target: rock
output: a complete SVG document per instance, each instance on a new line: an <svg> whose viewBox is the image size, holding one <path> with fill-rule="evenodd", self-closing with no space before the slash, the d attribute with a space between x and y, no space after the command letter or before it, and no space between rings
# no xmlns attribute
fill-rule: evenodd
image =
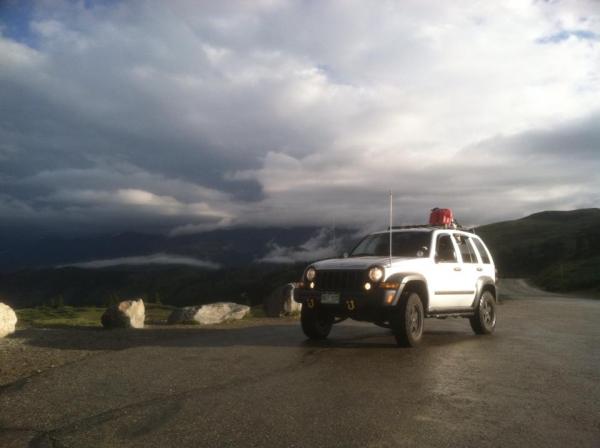
<svg viewBox="0 0 600 448"><path fill-rule="evenodd" d="M286 285L275 288L264 300L263 304L263 308L267 317L277 318L281 316L284 312L285 290Z"/></svg>
<svg viewBox="0 0 600 448"><path fill-rule="evenodd" d="M167 320L167 323L172 325L177 324L196 323L195 318L194 320L196 314L200 308L200 306L189 306L187 307L179 308L172 311Z"/></svg>
<svg viewBox="0 0 600 448"><path fill-rule="evenodd" d="M297 284L293 283L289 283L275 289L264 301L263 306L267 317L279 317L283 315L290 315L301 311L301 305L293 300L294 290Z"/></svg>
<svg viewBox="0 0 600 448"><path fill-rule="evenodd" d="M194 317L194 320L203 325L208 325L221 323L230 320L239 320L246 316L250 312L250 307L234 303L224 302L215 303L204 305L197 311Z"/></svg>
<svg viewBox="0 0 600 448"><path fill-rule="evenodd" d="M145 307L142 299L138 299L136 300L129 300L123 301L116 305L111 306L102 314L101 321L104 328L144 328L145 312Z"/></svg>
<svg viewBox="0 0 600 448"><path fill-rule="evenodd" d="M17 322L17 318L16 314L13 309L4 303L0 303L0 338L4 337L15 332L15 327Z"/></svg>
<svg viewBox="0 0 600 448"><path fill-rule="evenodd" d="M216 324L231 320L236 320L241 319L247 315L250 309L248 306L227 302L219 302L200 306L190 306L176 309L172 311L167 320L167 324L177 324L196 323L204 325Z"/></svg>
<svg viewBox="0 0 600 448"><path fill-rule="evenodd" d="M295 282L290 284L286 285L286 294L284 299L283 308L285 315L290 315L295 314L301 312L302 304L295 301L294 298L294 291L296 286Z"/></svg>

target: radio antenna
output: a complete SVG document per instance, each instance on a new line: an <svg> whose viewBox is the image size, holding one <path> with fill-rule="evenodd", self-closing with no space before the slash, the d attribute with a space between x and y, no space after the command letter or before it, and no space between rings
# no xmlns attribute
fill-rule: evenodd
<svg viewBox="0 0 600 448"><path fill-rule="evenodd" d="M335 217L334 215L333 220L332 235L333 239L332 244L333 244L334 252L337 252L336 235L336 222Z"/></svg>
<svg viewBox="0 0 600 448"><path fill-rule="evenodd" d="M392 243L393 215L393 197L392 190L390 190L389 199L389 265L391 268L392 264Z"/></svg>

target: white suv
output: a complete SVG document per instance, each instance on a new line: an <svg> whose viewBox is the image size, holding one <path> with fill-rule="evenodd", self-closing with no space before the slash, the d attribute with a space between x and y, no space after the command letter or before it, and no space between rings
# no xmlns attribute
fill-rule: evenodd
<svg viewBox="0 0 600 448"><path fill-rule="evenodd" d="M350 253L341 258L323 260L311 264L305 269L302 281L295 290L294 299L302 304L301 321L304 334L311 339L325 339L329 334L333 324L348 318L371 322L393 330L399 346L416 346L422 338L424 318L468 317L472 328L476 334L491 334L495 329L497 296L495 267L490 253L481 239L471 231L465 229L428 226L409 226L371 234L362 239Z"/></svg>

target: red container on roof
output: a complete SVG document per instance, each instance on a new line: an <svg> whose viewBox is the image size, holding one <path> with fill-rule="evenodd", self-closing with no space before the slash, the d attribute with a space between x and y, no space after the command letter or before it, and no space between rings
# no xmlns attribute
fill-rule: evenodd
<svg viewBox="0 0 600 448"><path fill-rule="evenodd" d="M435 208L431 210L429 224L433 226L451 226L454 222L453 213L451 209L443 208Z"/></svg>

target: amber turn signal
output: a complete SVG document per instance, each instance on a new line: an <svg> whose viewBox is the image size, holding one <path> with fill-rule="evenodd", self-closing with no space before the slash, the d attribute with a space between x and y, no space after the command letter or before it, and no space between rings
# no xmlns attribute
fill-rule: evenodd
<svg viewBox="0 0 600 448"><path fill-rule="evenodd" d="M384 300L385 302L385 304L390 305L393 303L396 293L395 291L391 290L387 291L386 291Z"/></svg>
<svg viewBox="0 0 600 448"><path fill-rule="evenodd" d="M399 288L400 284L397 282L383 282L379 284L379 287L383 289L393 289L397 290Z"/></svg>

